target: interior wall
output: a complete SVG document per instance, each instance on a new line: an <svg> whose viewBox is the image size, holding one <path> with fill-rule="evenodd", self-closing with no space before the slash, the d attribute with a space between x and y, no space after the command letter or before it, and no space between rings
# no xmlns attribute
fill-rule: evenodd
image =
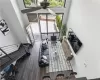
<svg viewBox="0 0 100 80"><path fill-rule="evenodd" d="M29 25L29 21L27 15L27 14L20 13L22 17L25 28L26 27ZM18 5L19 10L21 10L25 9L25 6L23 1L25 0L13 0L16 1L17 7Z"/></svg>
<svg viewBox="0 0 100 80"><path fill-rule="evenodd" d="M5 19L6 17L11 24L13 26L11 27L13 32L14 32L14 35L15 33L17 37L21 43L26 43L30 42L27 40L27 36L25 31L22 26L22 24L21 24L19 19L18 18L16 11L15 13L16 8L15 10L10 0L1 0L0 3L0 8L1 8L3 13L5 14Z"/></svg>
<svg viewBox="0 0 100 80"><path fill-rule="evenodd" d="M17 38L17 37L13 32L11 28L12 24L11 26L9 22L7 19L6 17L5 19L5 16L3 12L2 13L0 8L0 22L3 18L5 20L10 30L7 34L8 35L4 35L0 30L0 47L3 47L2 49L6 52L9 53L13 52L17 50L18 50L20 43L18 39ZM9 45L13 45L12 46L8 46ZM9 47L4 47L5 46L7 46ZM3 54L2 55L3 57ZM0 57L1 57L1 56L0 55Z"/></svg>
<svg viewBox="0 0 100 80"><path fill-rule="evenodd" d="M30 43L30 41L25 28L29 25L29 21L27 15L22 13L21 14L21 10L22 6L24 8L24 6L23 5L25 4L22 5L22 3L19 4L21 4L21 6L19 5L17 0L11 0L12 5L15 11L17 17L21 26L26 38L27 38L28 43ZM20 2L23 1L24 0L20 0Z"/></svg>
<svg viewBox="0 0 100 80"><path fill-rule="evenodd" d="M68 21L68 17L71 4L71 1L73 0L66 0L64 13L62 24L66 24L66 21Z"/></svg>
<svg viewBox="0 0 100 80"><path fill-rule="evenodd" d="M75 33L79 39L80 39L83 44L83 45L78 53L76 54L72 53L74 54L74 59L72 60L72 64L75 72L76 71L78 73L76 77L87 77L88 79L99 78L100 76L100 48L99 50L100 46L100 9L99 11L100 7L100 0L72 0L71 8L70 10L68 22L67 26L70 28L72 28Z"/></svg>

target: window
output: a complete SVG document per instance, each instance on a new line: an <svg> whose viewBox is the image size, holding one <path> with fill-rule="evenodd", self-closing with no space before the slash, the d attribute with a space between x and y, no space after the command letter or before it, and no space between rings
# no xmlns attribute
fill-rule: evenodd
<svg viewBox="0 0 100 80"><path fill-rule="evenodd" d="M65 4L63 4L67 1L63 0L46 0L51 4L48 6L53 7L64 7ZM40 3L44 0L23 0L25 5L25 7L33 7L35 3L36 4L39 6L40 6Z"/></svg>
<svg viewBox="0 0 100 80"><path fill-rule="evenodd" d="M64 5L64 0L48 0L49 4L50 2L50 7L63 7Z"/></svg>
<svg viewBox="0 0 100 80"><path fill-rule="evenodd" d="M23 0L25 5L25 7L32 7L36 2L35 1L37 0Z"/></svg>

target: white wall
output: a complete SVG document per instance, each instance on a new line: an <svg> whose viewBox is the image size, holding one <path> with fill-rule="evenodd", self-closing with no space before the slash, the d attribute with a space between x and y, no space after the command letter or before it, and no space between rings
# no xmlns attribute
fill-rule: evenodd
<svg viewBox="0 0 100 80"><path fill-rule="evenodd" d="M86 76L89 79L95 78L99 78L100 76L100 0L72 0L71 8L70 10L68 22L67 26L73 29L73 30L81 41L82 41L83 45L81 49L76 55L74 53L74 57L75 57L73 61L71 62L73 62L73 66L74 70L78 72L77 78L78 77L82 77Z"/></svg>
<svg viewBox="0 0 100 80"><path fill-rule="evenodd" d="M29 21L27 15L22 13L21 14L21 10L25 8L23 1L24 0L11 0L11 2L14 8L18 18L20 22L23 27L27 27L29 25Z"/></svg>
<svg viewBox="0 0 100 80"><path fill-rule="evenodd" d="M16 18L17 17L20 24L20 30L21 28L24 34L24 38L26 38L28 42L29 44L30 42L30 41L27 34L26 35L26 30L25 29L29 24L28 18L27 18L26 14L22 14L20 8L20 7L17 2L17 0L10 0L13 8L16 14Z"/></svg>
<svg viewBox="0 0 100 80"><path fill-rule="evenodd" d="M0 8L0 10L0 20L4 19L6 22L10 30L8 34L5 36L4 35L0 30L0 47L4 47L3 48L2 49L9 54L10 53L15 51L18 50L19 46L20 43L15 34L13 34L13 32L11 28L11 26L7 19L6 17L5 19L6 14L5 16L3 12L2 13ZM12 46L8 46L9 45L13 45ZM5 47L3 46L7 46L9 47ZM5 55L3 54L1 55L3 56ZM1 50L0 53L1 54ZM1 56L0 55L0 57L1 57Z"/></svg>
<svg viewBox="0 0 100 80"><path fill-rule="evenodd" d="M0 47L6 46L14 44L18 44L19 45L21 43L29 43L29 42L28 38L24 29L24 26L27 24L23 24L26 22L23 23L23 18L21 21L21 17L19 12L18 14L18 8L16 7L15 9L16 4L12 5L11 1L9 0L0 0L0 20L3 19L7 22L9 29L10 27L10 31L5 37L0 31ZM8 53L12 52L18 49L18 46L16 45L14 45L12 46L8 48L7 47L5 51ZM4 47L3 49L5 49Z"/></svg>
<svg viewBox="0 0 100 80"><path fill-rule="evenodd" d="M62 23L65 24L66 24L66 22L68 19L69 12L71 4L71 1L73 0L66 0L64 13L63 19Z"/></svg>
<svg viewBox="0 0 100 80"><path fill-rule="evenodd" d="M17 4L16 0L11 0L12 5L15 11L17 17L19 21L22 28L24 29L24 25L23 20L21 14L21 13Z"/></svg>
<svg viewBox="0 0 100 80"><path fill-rule="evenodd" d="M28 42L25 30L23 28L17 16L17 13L14 11L17 9L14 9L12 4L10 0L1 0L0 3L0 8L1 8L3 13L5 14L5 19L6 17L11 24L13 26L11 28L14 33L14 35L15 33L17 37L21 43L28 43Z"/></svg>
<svg viewBox="0 0 100 80"><path fill-rule="evenodd" d="M25 6L23 0L15 0L19 8L19 10L21 10L25 9ZM27 26L29 25L29 21L27 15L22 13L21 14L23 20L24 26L28 27Z"/></svg>

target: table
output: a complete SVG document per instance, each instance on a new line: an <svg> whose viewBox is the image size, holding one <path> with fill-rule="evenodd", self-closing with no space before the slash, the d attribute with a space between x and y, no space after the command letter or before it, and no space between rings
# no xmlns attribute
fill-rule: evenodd
<svg viewBox="0 0 100 80"><path fill-rule="evenodd" d="M52 72L56 72L61 71L69 70L69 63L68 63L66 58L61 44L60 41L57 41L57 43L53 43L52 45L52 42L48 42L49 52L49 65L50 66L46 67L46 73Z"/></svg>

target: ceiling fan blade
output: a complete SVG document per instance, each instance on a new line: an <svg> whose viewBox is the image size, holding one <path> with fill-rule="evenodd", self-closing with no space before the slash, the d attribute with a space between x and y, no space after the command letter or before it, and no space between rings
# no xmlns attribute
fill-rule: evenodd
<svg viewBox="0 0 100 80"><path fill-rule="evenodd" d="M41 9L41 7L32 7L30 8L26 8L20 11L23 13L26 13L34 11Z"/></svg>
<svg viewBox="0 0 100 80"><path fill-rule="evenodd" d="M56 16L55 12L48 8L47 9L52 15Z"/></svg>

